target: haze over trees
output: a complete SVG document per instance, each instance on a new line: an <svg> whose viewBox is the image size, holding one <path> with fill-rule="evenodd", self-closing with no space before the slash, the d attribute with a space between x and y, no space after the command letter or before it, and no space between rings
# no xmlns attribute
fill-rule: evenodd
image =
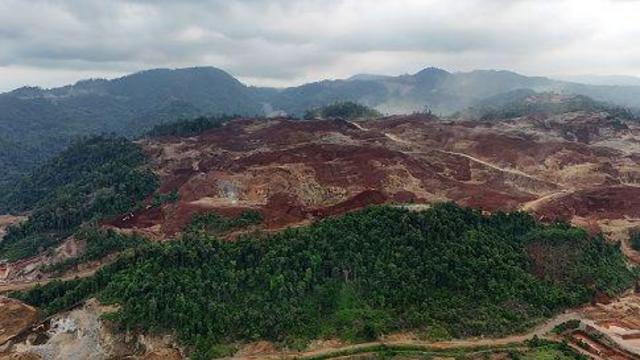
<svg viewBox="0 0 640 360"><path fill-rule="evenodd" d="M484 121L492 121L506 119L512 119L525 116L549 116L573 112L580 112L595 113L606 112L612 120L627 120L634 121L638 118L631 109L605 102L597 101L584 95L571 95L552 93L539 93L526 89L520 89L484 99L464 110L452 115L453 118L469 118Z"/></svg>

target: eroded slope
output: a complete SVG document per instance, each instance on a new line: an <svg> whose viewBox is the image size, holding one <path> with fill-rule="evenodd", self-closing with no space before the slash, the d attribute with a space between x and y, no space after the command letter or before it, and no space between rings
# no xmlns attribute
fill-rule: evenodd
<svg viewBox="0 0 640 360"><path fill-rule="evenodd" d="M636 208L633 199L640 174L637 164L638 128L634 123L613 122L607 113L586 113L582 112L548 116L544 118L528 117L493 123L468 121L446 122L427 115L400 116L358 123L342 120L308 121L249 119L230 122L226 126L189 138L167 137L141 140L141 144L153 161L153 166L161 179L161 192L178 191L180 201L114 219L110 224L124 228L133 228L161 237L174 234L196 213L215 212L226 215L235 215L247 208L257 209L264 215L267 228L279 228L373 204L388 202L409 203L428 203L451 200L457 203L490 211L524 209L533 211L544 217L560 217L570 219L574 215L597 218L635 216ZM600 205L593 207L592 194L599 194Z"/></svg>

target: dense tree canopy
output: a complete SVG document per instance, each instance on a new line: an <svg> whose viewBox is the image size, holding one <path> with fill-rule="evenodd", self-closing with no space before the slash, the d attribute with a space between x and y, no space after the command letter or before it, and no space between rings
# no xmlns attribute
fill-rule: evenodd
<svg viewBox="0 0 640 360"><path fill-rule="evenodd" d="M333 118L356 119L378 118L383 115L379 112L366 106L353 102L345 101L347 102L338 102L328 105L310 110L307 111L304 116L305 119L312 119L316 118L325 119Z"/></svg>
<svg viewBox="0 0 640 360"><path fill-rule="evenodd" d="M194 119L185 119L161 124L154 127L147 133L147 136L155 137L160 136L192 136L200 134L205 131L208 130L221 127L226 122L238 116L234 116L220 115L222 116L210 117L206 117L202 116Z"/></svg>
<svg viewBox="0 0 640 360"><path fill-rule="evenodd" d="M248 235L234 242L221 241L207 231L187 231L178 240L161 244L145 244L91 278L64 283L53 283L16 296L50 313L96 293L103 302L120 304L120 310L110 317L123 327L156 331L175 331L185 343L193 345L200 355L206 354L214 344L245 340L268 339L293 345L319 337L339 337L350 340L371 339L382 333L400 329L416 329L434 337L503 334L524 329L562 309L589 301L597 293L615 294L631 286L635 275L627 267L618 247L567 225L541 225L524 213L498 213L486 218L476 211L445 203L420 212L390 207L374 207L271 235Z"/></svg>
<svg viewBox="0 0 640 360"><path fill-rule="evenodd" d="M636 231L638 230L631 232L630 243L630 244L632 248L633 249L640 252L640 231Z"/></svg>
<svg viewBox="0 0 640 360"><path fill-rule="evenodd" d="M0 258L16 259L37 254L69 235L82 223L124 213L129 210L155 190L158 182L155 175L141 166L145 163L145 158L138 146L127 139L115 137L93 137L76 143L59 155L51 159L31 175L23 179L14 190L6 194L2 199L0 208L5 211L21 211L29 209L31 212L28 220L15 227L10 227L0 246Z"/></svg>

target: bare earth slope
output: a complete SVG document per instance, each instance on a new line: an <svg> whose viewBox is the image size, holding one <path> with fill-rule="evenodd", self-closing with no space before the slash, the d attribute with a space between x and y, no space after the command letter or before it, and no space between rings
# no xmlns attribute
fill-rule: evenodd
<svg viewBox="0 0 640 360"><path fill-rule="evenodd" d="M613 126L605 113L571 113L543 118L523 118L490 124L470 121L446 122L427 115L400 116L357 123L343 120L307 121L249 119L231 122L225 126L191 138L168 137L142 140L142 144L153 160L154 166L162 181L162 192L178 190L180 202L114 219L108 225L136 230L160 237L173 235L196 213L211 211L231 215L248 208L258 209L264 216L266 227L272 229L303 223L314 218L337 214L367 205L390 202L407 203L426 203L448 200L489 211L523 209L531 211L546 219L558 217L570 220L575 216L596 220L640 217L638 200L640 172L637 162L640 157L638 129L635 125Z"/></svg>

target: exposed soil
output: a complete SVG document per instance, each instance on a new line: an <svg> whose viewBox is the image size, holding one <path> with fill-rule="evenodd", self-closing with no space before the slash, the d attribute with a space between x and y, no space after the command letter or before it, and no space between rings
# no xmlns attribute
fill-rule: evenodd
<svg viewBox="0 0 640 360"><path fill-rule="evenodd" d="M63 261L67 259L79 256L83 252L86 245L84 241L71 236L64 241L52 251L34 257L23 259L13 262L8 262L0 263L0 294L29 288L38 284L44 284L53 280L50 273L43 272L42 267L48 265ZM76 269L72 269L56 278L63 279L72 279L76 277L84 277L92 274L104 263L109 263L112 259L108 256L107 258L92 262L80 265Z"/></svg>
<svg viewBox="0 0 640 360"><path fill-rule="evenodd" d="M0 346L8 340L30 326L37 318L38 314L36 309L20 302L16 300L0 296Z"/></svg>
<svg viewBox="0 0 640 360"><path fill-rule="evenodd" d="M552 198L548 198L543 204L539 204L533 212L543 218L551 220L557 219L564 220L570 220L575 217L589 217L597 219L609 219L640 218L640 187L636 186L622 185L615 185L587 189L577 190L570 193L562 194Z"/></svg>
<svg viewBox="0 0 640 360"><path fill-rule="evenodd" d="M165 137L141 141L162 181L161 191L178 190L180 202L125 215L106 222L112 226L144 232L158 238L170 237L181 229L195 213L236 214L245 209L257 209L265 218L265 229L272 230L355 209L371 204L390 203L430 203L438 201L451 201L489 211L523 209L532 211L543 219L570 219L574 216L605 218L620 218L638 212L636 183L640 178L634 125L623 127L613 124L606 114L571 113L560 116L527 118L491 124L470 121L446 122L424 115L397 116L359 123L341 120L307 121L248 119L234 121L221 128L190 138Z"/></svg>
<svg viewBox="0 0 640 360"><path fill-rule="evenodd" d="M114 311L115 308L101 305L94 299L90 299L86 303L48 318L32 326L23 326L21 335L16 337L6 344L4 350L0 350L6 357L11 359L25 357L59 360L68 359L179 359L183 358L181 351L175 345L175 340L169 336L162 337L155 335L151 336L130 332L123 333L115 329L109 321L103 319L101 315Z"/></svg>
<svg viewBox="0 0 640 360"><path fill-rule="evenodd" d="M615 344L621 349L636 354L640 354L640 297L636 294L631 294L616 301L606 304L600 304L596 306L586 308L583 312L583 322L589 327L586 329L592 329L604 335L606 339ZM601 350L602 344L596 344L599 353L608 353ZM613 355L605 358L614 359Z"/></svg>

